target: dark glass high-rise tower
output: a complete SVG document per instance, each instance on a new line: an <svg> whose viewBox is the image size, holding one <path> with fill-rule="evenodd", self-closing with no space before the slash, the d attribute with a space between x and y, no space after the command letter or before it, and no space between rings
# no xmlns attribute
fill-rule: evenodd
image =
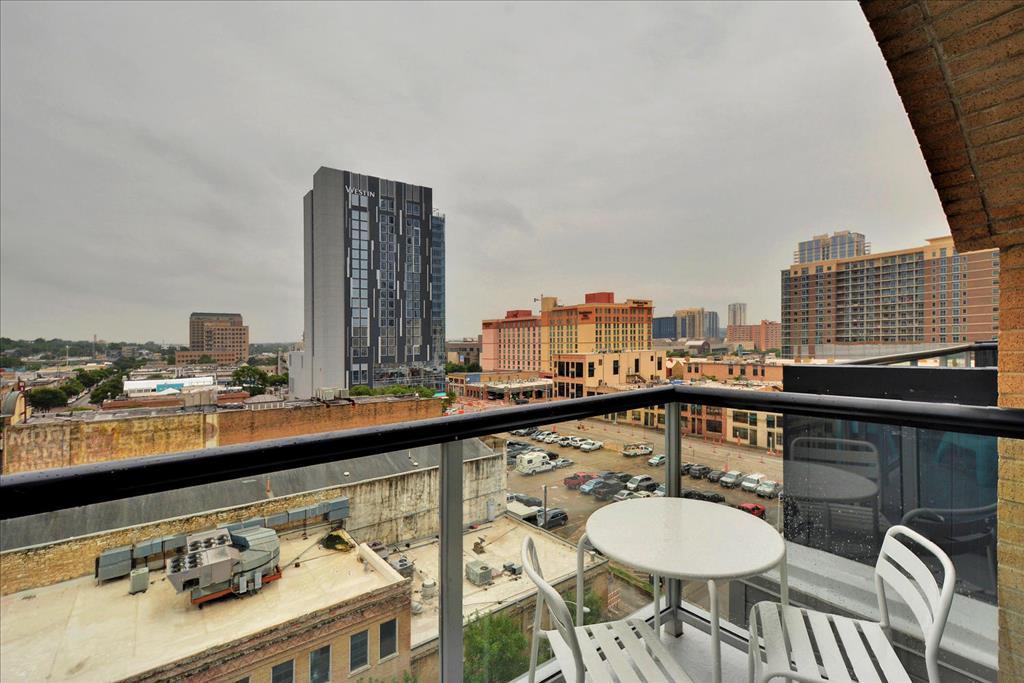
<svg viewBox="0 0 1024 683"><path fill-rule="evenodd" d="M304 349L290 358L291 393L298 398L315 395L320 388L349 388L354 386L421 385L442 389L444 382L444 216L433 211L431 188L323 167L314 174L313 189L304 197Z"/></svg>

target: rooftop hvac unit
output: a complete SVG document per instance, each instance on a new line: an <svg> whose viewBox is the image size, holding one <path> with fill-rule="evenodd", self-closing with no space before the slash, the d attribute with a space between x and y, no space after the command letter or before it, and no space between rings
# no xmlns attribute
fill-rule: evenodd
<svg viewBox="0 0 1024 683"><path fill-rule="evenodd" d="M149 569L146 567L142 567L131 570L130 575L130 583L129 594L134 594L147 591L149 584Z"/></svg>
<svg viewBox="0 0 1024 683"><path fill-rule="evenodd" d="M389 560L389 564L402 576L405 578L411 578L415 564L404 555L400 555L397 559Z"/></svg>
<svg viewBox="0 0 1024 683"><path fill-rule="evenodd" d="M491 570L488 564L479 560L471 560L465 564L465 571L466 579L474 585L481 586L492 584L492 577Z"/></svg>
<svg viewBox="0 0 1024 683"><path fill-rule="evenodd" d="M426 600L431 599L437 595L437 584L435 580L431 579L424 579L421 588L421 597Z"/></svg>
<svg viewBox="0 0 1024 683"><path fill-rule="evenodd" d="M507 562L503 565L503 569L510 574L516 576L523 574L523 568L522 564L514 562Z"/></svg>

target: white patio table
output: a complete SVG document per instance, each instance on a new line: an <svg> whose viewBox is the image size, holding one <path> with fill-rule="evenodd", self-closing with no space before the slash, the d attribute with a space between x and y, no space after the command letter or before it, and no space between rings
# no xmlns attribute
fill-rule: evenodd
<svg viewBox="0 0 1024 683"><path fill-rule="evenodd" d="M747 513L725 505L687 499L665 497L628 500L607 505L593 513L586 524L587 541L607 557L620 563L655 576L655 600L659 603L658 578L707 581L710 596L712 661L715 683L721 682L721 658L719 630L718 582L757 575L779 566L782 604L788 604L785 544L781 535L768 523ZM655 629L660 631L660 603L655 611Z"/></svg>

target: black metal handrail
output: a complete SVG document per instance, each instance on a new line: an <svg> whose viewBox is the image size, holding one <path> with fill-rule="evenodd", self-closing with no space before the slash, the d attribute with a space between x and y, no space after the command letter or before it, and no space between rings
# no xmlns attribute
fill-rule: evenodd
<svg viewBox="0 0 1024 683"><path fill-rule="evenodd" d="M994 341L987 341L983 342L974 342L929 350L900 353L839 362L837 365L887 365L942 357L967 352L987 354L986 357L997 358L998 343Z"/></svg>
<svg viewBox="0 0 1024 683"><path fill-rule="evenodd" d="M661 387L495 410L478 414L454 416L265 441L165 455L143 457L0 476L0 520L267 473L487 435L517 428L574 420L674 402L816 417L863 421L956 432L1024 439L1024 410L893 400L668 385Z"/></svg>

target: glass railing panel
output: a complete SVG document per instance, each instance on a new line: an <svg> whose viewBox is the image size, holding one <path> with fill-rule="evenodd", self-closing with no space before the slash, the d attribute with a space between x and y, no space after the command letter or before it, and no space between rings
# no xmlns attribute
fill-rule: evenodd
<svg viewBox="0 0 1024 683"><path fill-rule="evenodd" d="M780 507L782 528L789 547L789 587L793 602L817 609L875 621L879 618L874 586L874 568L887 529L899 523L910 527L936 543L951 559L956 570L955 597L941 646L944 665L982 680L993 679L997 662L996 563L997 438L854 421L787 416L785 420L785 457L782 467L785 484ZM894 641L906 666L915 672L923 666L921 633L908 609L895 599ZM744 626L750 606L760 599L774 599L778 577L748 580L730 593L735 602L729 618ZM939 564L931 569L941 578Z"/></svg>

